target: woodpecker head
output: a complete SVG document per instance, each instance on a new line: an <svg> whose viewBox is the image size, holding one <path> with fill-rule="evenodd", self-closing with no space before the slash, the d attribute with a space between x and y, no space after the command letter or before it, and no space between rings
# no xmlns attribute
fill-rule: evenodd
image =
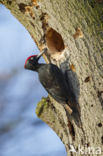
<svg viewBox="0 0 103 156"><path fill-rule="evenodd" d="M35 71L37 67L38 63L38 62L40 58L44 52L43 50L43 52L38 54L39 55L33 55L28 57L25 62L24 68L27 69Z"/></svg>

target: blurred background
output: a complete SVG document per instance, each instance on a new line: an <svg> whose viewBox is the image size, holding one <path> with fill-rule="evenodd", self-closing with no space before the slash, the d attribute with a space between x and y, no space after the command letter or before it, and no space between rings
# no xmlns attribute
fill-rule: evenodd
<svg viewBox="0 0 103 156"><path fill-rule="evenodd" d="M66 156L66 152L64 146L60 140L54 132L42 121L36 117L35 111L36 105L40 100L43 96L47 96L47 92L43 88L39 82L37 73L30 71L24 69L24 64L27 57L35 53L36 54L39 52L35 44L29 34L23 26L11 15L10 11L6 9L3 5L0 5L0 156ZM43 59L40 60L43 62Z"/></svg>

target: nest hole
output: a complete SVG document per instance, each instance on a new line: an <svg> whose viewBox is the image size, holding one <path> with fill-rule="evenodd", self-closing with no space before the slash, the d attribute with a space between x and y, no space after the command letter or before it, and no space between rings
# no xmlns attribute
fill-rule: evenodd
<svg viewBox="0 0 103 156"><path fill-rule="evenodd" d="M47 33L46 35L46 39L47 45L49 49L51 52L51 53L62 52L64 49L65 48L63 40L61 35L53 29L51 28L50 28Z"/></svg>

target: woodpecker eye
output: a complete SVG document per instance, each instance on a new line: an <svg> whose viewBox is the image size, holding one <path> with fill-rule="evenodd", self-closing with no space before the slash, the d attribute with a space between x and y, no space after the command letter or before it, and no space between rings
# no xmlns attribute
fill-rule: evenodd
<svg viewBox="0 0 103 156"><path fill-rule="evenodd" d="M33 60L33 57L31 57L31 60Z"/></svg>

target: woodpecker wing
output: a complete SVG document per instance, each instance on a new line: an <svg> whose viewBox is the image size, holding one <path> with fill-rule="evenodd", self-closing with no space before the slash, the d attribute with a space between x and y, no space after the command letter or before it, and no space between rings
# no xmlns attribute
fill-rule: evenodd
<svg viewBox="0 0 103 156"><path fill-rule="evenodd" d="M47 64L43 66L42 66L38 72L39 73L39 77L40 81L49 94L57 101L62 103L66 103L68 100L68 91L66 83L64 77L63 73L61 71L56 65L52 64Z"/></svg>

